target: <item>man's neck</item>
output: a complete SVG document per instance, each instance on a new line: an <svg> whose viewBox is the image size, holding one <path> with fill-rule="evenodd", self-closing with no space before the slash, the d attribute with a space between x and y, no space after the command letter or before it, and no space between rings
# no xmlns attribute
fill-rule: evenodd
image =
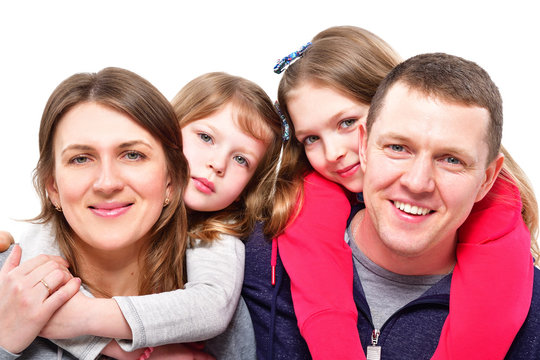
<svg viewBox="0 0 540 360"><path fill-rule="evenodd" d="M379 235L366 208L356 214L351 223L351 231L353 239L360 250L373 262L383 268L394 273L404 275L438 275L447 274L452 271L455 264L455 241L451 242L439 241L440 246L435 246L419 254L412 255L406 254L401 254L386 245Z"/></svg>

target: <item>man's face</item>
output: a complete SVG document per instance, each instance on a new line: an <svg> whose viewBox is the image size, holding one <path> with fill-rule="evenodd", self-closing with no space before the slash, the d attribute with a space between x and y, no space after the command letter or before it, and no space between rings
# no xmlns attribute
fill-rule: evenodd
<svg viewBox="0 0 540 360"><path fill-rule="evenodd" d="M367 211L362 227L363 234L358 239L360 246L372 260L391 271L413 274L443 273L451 269L454 263L456 230L466 219L474 203L482 198L489 190L502 162L502 156L487 166L488 148L485 140L489 119L489 112L483 108L452 103L425 95L398 82L389 91L379 115L372 127L370 135L366 142L365 129L360 130L362 166L365 173L364 182L364 195Z"/></svg>

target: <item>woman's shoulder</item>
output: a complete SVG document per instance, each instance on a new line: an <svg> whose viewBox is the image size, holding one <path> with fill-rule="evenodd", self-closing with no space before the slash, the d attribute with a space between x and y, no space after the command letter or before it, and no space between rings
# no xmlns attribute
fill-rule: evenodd
<svg viewBox="0 0 540 360"><path fill-rule="evenodd" d="M45 224L27 223L21 232L19 237L15 239L15 242L20 244L23 250L22 261L36 256L41 254L56 255L60 255L61 253L57 244L54 230L50 224Z"/></svg>

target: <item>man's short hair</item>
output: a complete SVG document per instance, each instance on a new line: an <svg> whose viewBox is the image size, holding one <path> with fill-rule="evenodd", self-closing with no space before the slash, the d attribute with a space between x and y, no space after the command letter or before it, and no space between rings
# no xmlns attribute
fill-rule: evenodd
<svg viewBox="0 0 540 360"><path fill-rule="evenodd" d="M398 65L385 77L372 100L366 126L368 135L384 104L384 100L390 88L398 82L404 84L409 88L445 101L458 103L469 106L477 106L488 110L490 118L486 139L489 151L488 158L488 163L496 158L500 150L502 134L503 115L502 110L502 99L498 89L486 71L475 63L456 56L440 53L433 53L414 56Z"/></svg>

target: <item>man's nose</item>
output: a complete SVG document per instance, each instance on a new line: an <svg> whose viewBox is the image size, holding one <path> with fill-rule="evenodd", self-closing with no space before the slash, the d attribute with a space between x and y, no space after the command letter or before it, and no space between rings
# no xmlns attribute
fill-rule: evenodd
<svg viewBox="0 0 540 360"><path fill-rule="evenodd" d="M401 183L414 193L420 193L431 192L435 190L434 168L434 164L432 160L426 156L419 156L414 158L413 158L405 172L401 177Z"/></svg>

